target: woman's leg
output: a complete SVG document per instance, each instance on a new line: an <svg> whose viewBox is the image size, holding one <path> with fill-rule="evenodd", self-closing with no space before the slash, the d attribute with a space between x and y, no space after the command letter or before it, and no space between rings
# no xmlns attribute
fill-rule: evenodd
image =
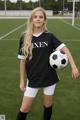
<svg viewBox="0 0 80 120"><path fill-rule="evenodd" d="M25 92L24 95L21 107L20 108L20 112L19 112L16 120L25 120L27 116L27 112L28 113L30 109L34 99L38 91L38 88L33 88L27 87Z"/></svg>
<svg viewBox="0 0 80 120"><path fill-rule="evenodd" d="M50 120L51 118L52 113L52 109L53 101L52 103L53 99L52 101L52 95L53 95L55 90L56 84L48 87L46 87L44 89L44 100L43 98L44 111L43 120Z"/></svg>
<svg viewBox="0 0 80 120"><path fill-rule="evenodd" d="M31 107L32 103L34 99L35 98L31 97L24 96L23 99L22 104L20 108L20 111L26 113L27 112L28 113Z"/></svg>
<svg viewBox="0 0 80 120"><path fill-rule="evenodd" d="M50 96L44 95L44 102L43 103L44 107L44 111L43 120L50 120L52 113L52 96Z"/></svg>
<svg viewBox="0 0 80 120"><path fill-rule="evenodd" d="M24 96L23 99L21 107L17 117L17 120L25 120L27 116L27 114L29 111L31 107L32 103L34 99L35 98L32 98Z"/></svg>

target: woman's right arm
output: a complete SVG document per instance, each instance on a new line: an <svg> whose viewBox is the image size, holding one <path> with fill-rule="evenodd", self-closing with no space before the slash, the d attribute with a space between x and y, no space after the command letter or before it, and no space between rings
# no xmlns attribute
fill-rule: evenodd
<svg viewBox="0 0 80 120"><path fill-rule="evenodd" d="M21 59L20 62L20 87L21 91L23 91L24 92L26 88L25 87L24 80L25 68L25 60Z"/></svg>

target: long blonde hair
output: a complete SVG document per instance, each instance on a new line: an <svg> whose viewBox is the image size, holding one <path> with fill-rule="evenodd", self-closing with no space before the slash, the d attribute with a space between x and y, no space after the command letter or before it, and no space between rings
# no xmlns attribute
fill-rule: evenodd
<svg viewBox="0 0 80 120"><path fill-rule="evenodd" d="M31 15L29 19L28 18L27 30L26 34L24 38L24 41L22 51L26 59L28 56L30 60L32 57L32 38L34 30L33 25L33 18L34 14L38 11L42 11L44 16L44 20L46 21L46 13L44 9L42 7L38 7L33 10ZM43 29L44 31L47 30L46 23L47 22L45 22L43 26Z"/></svg>

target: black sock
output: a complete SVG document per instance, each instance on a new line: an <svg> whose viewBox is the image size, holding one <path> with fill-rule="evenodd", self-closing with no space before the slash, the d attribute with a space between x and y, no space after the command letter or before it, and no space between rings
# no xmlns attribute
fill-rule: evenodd
<svg viewBox="0 0 80 120"><path fill-rule="evenodd" d="M28 114L20 111L18 114L17 119L15 120L26 120L27 115Z"/></svg>
<svg viewBox="0 0 80 120"><path fill-rule="evenodd" d="M52 113L52 106L48 107L44 107L44 117L43 115L44 119L45 120L50 120Z"/></svg>

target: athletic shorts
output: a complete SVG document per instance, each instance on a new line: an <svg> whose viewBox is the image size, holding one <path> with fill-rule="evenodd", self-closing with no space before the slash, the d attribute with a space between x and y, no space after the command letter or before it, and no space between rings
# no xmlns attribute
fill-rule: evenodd
<svg viewBox="0 0 80 120"><path fill-rule="evenodd" d="M28 86L26 86L26 89L24 93L24 96L31 97L36 97L37 93L39 92L37 91L41 88L32 88ZM56 84L46 87L43 88L43 94L46 95L54 95L54 91L55 91Z"/></svg>

